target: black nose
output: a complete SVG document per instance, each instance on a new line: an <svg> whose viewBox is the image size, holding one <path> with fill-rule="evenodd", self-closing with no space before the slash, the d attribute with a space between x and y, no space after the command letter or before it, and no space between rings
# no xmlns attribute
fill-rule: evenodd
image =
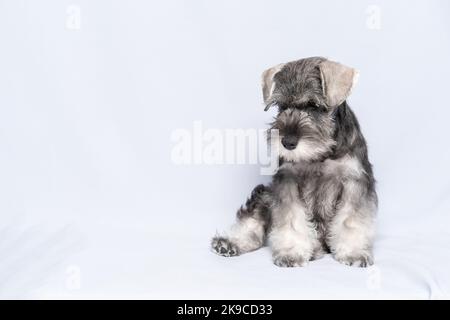
<svg viewBox="0 0 450 320"><path fill-rule="evenodd" d="M283 146L287 149L290 150L292 150L296 148L298 142L298 138L294 136L284 136L281 141Z"/></svg>

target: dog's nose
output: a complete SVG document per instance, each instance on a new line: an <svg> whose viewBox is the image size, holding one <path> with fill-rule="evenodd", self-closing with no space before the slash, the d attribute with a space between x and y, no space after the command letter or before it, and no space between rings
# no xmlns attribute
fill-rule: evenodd
<svg viewBox="0 0 450 320"><path fill-rule="evenodd" d="M294 136L284 136L281 141L283 146L287 149L290 150L292 150L296 148L298 142L298 138Z"/></svg>

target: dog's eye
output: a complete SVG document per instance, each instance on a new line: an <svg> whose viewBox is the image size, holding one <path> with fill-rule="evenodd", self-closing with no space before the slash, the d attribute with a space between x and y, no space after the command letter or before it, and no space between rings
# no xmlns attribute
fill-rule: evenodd
<svg viewBox="0 0 450 320"><path fill-rule="evenodd" d="M287 109L288 107L282 104L277 104L279 112L281 112Z"/></svg>
<svg viewBox="0 0 450 320"><path fill-rule="evenodd" d="M313 110L315 111L322 112L326 112L327 110L327 108L325 106L318 103L314 101L312 101L308 103L308 107Z"/></svg>

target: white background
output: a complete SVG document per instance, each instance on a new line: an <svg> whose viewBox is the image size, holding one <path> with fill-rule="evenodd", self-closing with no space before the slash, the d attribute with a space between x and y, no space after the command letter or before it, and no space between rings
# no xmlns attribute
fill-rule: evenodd
<svg viewBox="0 0 450 320"><path fill-rule="evenodd" d="M218 1L115 1L99 0L49 1L0 0L0 298L257 298L449 298L450 286L449 224L450 196L449 100L450 54L450 3L446 1L240 1L236 0ZM259 174L259 165L175 165L171 160L171 132L182 127L192 131L193 121L201 120L205 128L264 128L276 111L263 112L260 82L260 72L274 64L316 55L326 56L361 70L360 80L349 102L359 119L368 144L377 179L380 204L375 254L376 265L368 270L346 267L327 257L304 268L283 269L273 266L268 248L241 257L226 259L209 253L209 237L233 223L235 212L255 185L269 179Z"/></svg>

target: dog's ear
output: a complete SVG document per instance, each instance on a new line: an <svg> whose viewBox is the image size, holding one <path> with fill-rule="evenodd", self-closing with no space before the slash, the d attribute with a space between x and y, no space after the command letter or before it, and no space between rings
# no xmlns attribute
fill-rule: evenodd
<svg viewBox="0 0 450 320"><path fill-rule="evenodd" d="M333 61L326 60L320 63L319 67L321 75L323 93L326 98L327 104L330 107L334 107L338 106L347 99L359 76L359 72L354 69Z"/></svg>
<svg viewBox="0 0 450 320"><path fill-rule="evenodd" d="M266 106L265 109L266 112L268 110L270 106L269 102L273 92L275 88L274 76L282 69L285 64L279 64L277 65L264 71L262 75L262 81L263 99Z"/></svg>

